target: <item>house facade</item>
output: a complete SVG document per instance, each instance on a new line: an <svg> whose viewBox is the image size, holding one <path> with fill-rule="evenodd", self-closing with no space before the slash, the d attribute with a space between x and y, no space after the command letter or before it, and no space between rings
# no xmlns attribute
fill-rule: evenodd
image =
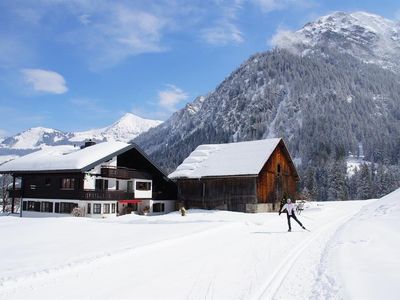
<svg viewBox="0 0 400 300"><path fill-rule="evenodd" d="M13 201L18 200L22 203L21 216L64 216L72 213L92 217L107 217L133 213L160 214L175 210L176 186L147 156L137 145L118 142L105 142L100 144L86 143L84 147L64 146L49 147L14 160L0 166L0 173L13 175L14 181L20 181L19 187L13 185L9 192Z"/></svg>
<svg viewBox="0 0 400 300"><path fill-rule="evenodd" d="M278 138L255 141L225 144L202 145L196 148L169 177L177 183L178 189L178 201L189 208L221 209L244 212L257 212L278 211L281 199L285 196L293 199L297 198L297 184L299 177L293 162L283 140Z"/></svg>

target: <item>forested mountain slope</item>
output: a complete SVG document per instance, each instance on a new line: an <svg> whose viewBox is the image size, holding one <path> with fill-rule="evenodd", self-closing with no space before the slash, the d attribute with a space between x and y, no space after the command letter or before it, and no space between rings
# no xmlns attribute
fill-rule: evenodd
<svg viewBox="0 0 400 300"><path fill-rule="evenodd" d="M358 57L351 51L343 51L344 42L336 36L330 43L310 43L302 45L300 52L284 47L253 55L228 77L211 93L199 98L176 113L167 121L135 139L151 156L167 170L172 171L197 145L205 143L218 143L260 139L270 137L283 137L300 169L304 184L316 197L323 199L333 198L345 199L358 196L361 192L355 190L347 176L343 160L350 153L357 154L361 145L367 160L388 166L398 165L400 146L400 77L394 69L377 61L373 63L364 56ZM374 172L368 170L369 189L372 190ZM355 37L361 31L359 23L353 27ZM325 30L321 30L321 38L330 36ZM335 40L339 41L340 48L331 47ZM349 38L349 26L347 25L346 43L350 43ZM382 168L382 176L388 172L388 167ZM397 182L393 173L392 184ZM370 51L375 57L379 52ZM308 44L309 51L304 50Z"/></svg>

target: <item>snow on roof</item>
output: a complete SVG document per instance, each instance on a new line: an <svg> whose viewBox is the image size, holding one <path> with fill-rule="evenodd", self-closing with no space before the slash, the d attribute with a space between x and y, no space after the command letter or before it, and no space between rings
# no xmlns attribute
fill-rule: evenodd
<svg viewBox="0 0 400 300"><path fill-rule="evenodd" d="M169 175L170 178L198 178L212 176L257 175L265 164L281 140L280 138L274 138L255 141L224 144L218 144L200 145L192 152L174 172Z"/></svg>
<svg viewBox="0 0 400 300"><path fill-rule="evenodd" d="M45 171L68 170L80 170L109 156L131 146L130 144L119 142L103 142L82 149L69 145L47 147L39 151L29 154L8 162L0 166L0 172L32 171Z"/></svg>

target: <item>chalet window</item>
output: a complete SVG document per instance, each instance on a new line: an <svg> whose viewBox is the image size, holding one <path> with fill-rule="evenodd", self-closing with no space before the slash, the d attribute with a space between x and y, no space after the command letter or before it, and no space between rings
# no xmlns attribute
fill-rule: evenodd
<svg viewBox="0 0 400 300"><path fill-rule="evenodd" d="M120 181L116 180L116 190L119 190L119 182Z"/></svg>
<svg viewBox="0 0 400 300"><path fill-rule="evenodd" d="M47 177L45 179L45 186L50 186L51 184L51 178Z"/></svg>
<svg viewBox="0 0 400 300"><path fill-rule="evenodd" d="M153 206L153 212L164 212L165 210L165 204L163 203L154 203Z"/></svg>
<svg viewBox="0 0 400 300"><path fill-rule="evenodd" d="M100 179L96 179L95 184L95 189L98 190L108 190L108 180Z"/></svg>
<svg viewBox="0 0 400 300"><path fill-rule="evenodd" d="M280 175L281 173L281 167L279 163L277 166L277 174Z"/></svg>
<svg viewBox="0 0 400 300"><path fill-rule="evenodd" d="M58 203L55 203L55 213L59 213L60 211L60 203L56 202Z"/></svg>
<svg viewBox="0 0 400 300"><path fill-rule="evenodd" d="M40 202L34 201L28 201L28 205L27 210L29 211L33 211L40 212Z"/></svg>
<svg viewBox="0 0 400 300"><path fill-rule="evenodd" d="M116 211L116 205L114 202L111 207L112 211L110 212L115 213Z"/></svg>
<svg viewBox="0 0 400 300"><path fill-rule="evenodd" d="M96 214L101 214L101 204L100 204L97 203L93 204L93 213Z"/></svg>
<svg viewBox="0 0 400 300"><path fill-rule="evenodd" d="M31 186L30 184L30 189L32 190L36 190L36 188L37 186L32 184Z"/></svg>
<svg viewBox="0 0 400 300"><path fill-rule="evenodd" d="M60 213L69 214L70 214L75 207L78 207L78 204L74 203L66 202L61 202L60 205Z"/></svg>
<svg viewBox="0 0 400 300"><path fill-rule="evenodd" d="M128 181L127 184L127 192L131 193L132 191L133 193L133 182L132 181Z"/></svg>
<svg viewBox="0 0 400 300"><path fill-rule="evenodd" d="M75 178L62 178L61 181L61 189L68 190L74 190L75 188Z"/></svg>
<svg viewBox="0 0 400 300"><path fill-rule="evenodd" d="M109 214L110 212L110 204L104 204L103 209L104 213L103 211L104 214Z"/></svg>
<svg viewBox="0 0 400 300"><path fill-rule="evenodd" d="M27 201L23 201L23 206L22 210L25 211L27 211Z"/></svg>
<svg viewBox="0 0 400 300"><path fill-rule="evenodd" d="M53 211L53 203L51 202L49 202L45 201L47 202L42 202L41 205L41 212L48 212L52 213Z"/></svg>
<svg viewBox="0 0 400 300"><path fill-rule="evenodd" d="M151 190L151 182L145 182L137 181L136 184L136 190L144 191L148 191Z"/></svg>
<svg viewBox="0 0 400 300"><path fill-rule="evenodd" d="M87 208L87 213L90 214L91 214L91 205L92 204L88 203Z"/></svg>

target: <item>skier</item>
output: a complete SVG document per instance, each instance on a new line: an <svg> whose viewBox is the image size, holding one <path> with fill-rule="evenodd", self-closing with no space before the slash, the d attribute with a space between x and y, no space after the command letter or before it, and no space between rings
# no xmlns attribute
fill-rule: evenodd
<svg viewBox="0 0 400 300"><path fill-rule="evenodd" d="M288 230L290 233L291 229L291 223L290 218L292 218L304 229L306 229L303 225L297 218L295 214L295 205L292 203L290 197L289 199L288 197L287 202L279 211L279 216L282 212L282 211L286 209L288 224L289 228Z"/></svg>

